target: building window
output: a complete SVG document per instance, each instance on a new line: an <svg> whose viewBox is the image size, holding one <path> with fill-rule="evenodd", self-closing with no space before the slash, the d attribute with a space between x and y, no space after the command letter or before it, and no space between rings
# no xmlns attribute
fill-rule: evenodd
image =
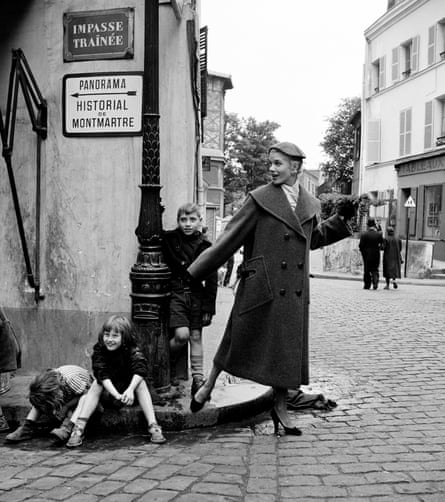
<svg viewBox="0 0 445 502"><path fill-rule="evenodd" d="M424 148L429 149L433 147L433 101L429 101L425 103L425 118L424 141Z"/></svg>
<svg viewBox="0 0 445 502"><path fill-rule="evenodd" d="M202 161L202 170L205 171L210 171L211 169L211 161L209 156L203 156Z"/></svg>
<svg viewBox="0 0 445 502"><path fill-rule="evenodd" d="M394 82L398 81L400 77L399 70L400 46L392 49L392 59L391 74L392 82Z"/></svg>
<svg viewBox="0 0 445 502"><path fill-rule="evenodd" d="M373 73L372 80L374 84L374 92L376 93L380 91L385 88L386 82L385 71L386 57L381 57L372 63Z"/></svg>
<svg viewBox="0 0 445 502"><path fill-rule="evenodd" d="M357 126L354 131L354 160L356 161L360 160L361 150L361 127Z"/></svg>
<svg viewBox="0 0 445 502"><path fill-rule="evenodd" d="M404 70L402 73L405 79L415 72L418 71L419 63L418 59L419 57L419 35L410 39L401 45L402 51L402 62L404 65Z"/></svg>
<svg viewBox="0 0 445 502"><path fill-rule="evenodd" d="M411 152L411 145L412 123L412 109L405 109L400 112L400 145L399 152L400 156L409 155Z"/></svg>
<svg viewBox="0 0 445 502"><path fill-rule="evenodd" d="M424 215L423 238L437 240L440 238L440 217L442 202L442 185L435 185L431 186L426 186L424 196Z"/></svg>
<svg viewBox="0 0 445 502"><path fill-rule="evenodd" d="M428 65L431 65L435 63L436 40L436 25L434 25L428 28L428 45L427 49L428 59Z"/></svg>

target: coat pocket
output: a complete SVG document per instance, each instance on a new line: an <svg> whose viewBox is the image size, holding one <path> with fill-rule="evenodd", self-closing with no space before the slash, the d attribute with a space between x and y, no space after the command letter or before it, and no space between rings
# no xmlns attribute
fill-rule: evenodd
<svg viewBox="0 0 445 502"><path fill-rule="evenodd" d="M259 307L273 300L273 295L263 255L247 260L241 267L240 273L241 275L241 281L237 292L238 314L241 315Z"/></svg>

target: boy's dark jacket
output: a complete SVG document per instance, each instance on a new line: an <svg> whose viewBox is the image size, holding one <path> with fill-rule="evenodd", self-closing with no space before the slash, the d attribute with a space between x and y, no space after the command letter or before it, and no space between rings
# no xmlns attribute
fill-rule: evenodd
<svg viewBox="0 0 445 502"><path fill-rule="evenodd" d="M186 253L184 247L184 236L181 230L177 228L176 229L164 232L162 241L164 257L169 268L172 274L172 284L173 290L181 291L186 287L190 287L192 293L201 296L202 302L202 312L215 314L215 308L217 289L217 271L211 272L205 279L204 285L199 281L191 281L187 269L194 260L206 249L212 244L204 238L200 232L193 237L197 240L194 245L194 251L191 256Z"/></svg>

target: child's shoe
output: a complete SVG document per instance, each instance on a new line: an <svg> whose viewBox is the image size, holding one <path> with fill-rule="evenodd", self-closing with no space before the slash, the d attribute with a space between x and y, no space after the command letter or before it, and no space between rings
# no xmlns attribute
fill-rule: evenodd
<svg viewBox="0 0 445 502"><path fill-rule="evenodd" d="M393 288L396 289L398 288L398 285L394 279L393 281Z"/></svg>
<svg viewBox="0 0 445 502"><path fill-rule="evenodd" d="M191 396L194 397L196 393L203 384L204 386L205 381L204 377L201 375L196 375L194 376L193 376L191 388Z"/></svg>
<svg viewBox="0 0 445 502"><path fill-rule="evenodd" d="M161 427L156 423L152 423L149 427L149 429L148 430L151 436L150 442L157 444L161 444L166 442L166 439L163 434L162 431Z"/></svg>
<svg viewBox="0 0 445 502"><path fill-rule="evenodd" d="M69 439L71 434L73 430L74 424L67 417L58 428L55 428L49 432L56 442L64 443Z"/></svg>
<svg viewBox="0 0 445 502"><path fill-rule="evenodd" d="M24 441L30 439L34 437L34 427L31 421L27 420L14 431L7 435L4 439L8 442L17 442Z"/></svg>
<svg viewBox="0 0 445 502"><path fill-rule="evenodd" d="M0 415L0 432L5 432L9 430L9 425L4 415Z"/></svg>
<svg viewBox="0 0 445 502"><path fill-rule="evenodd" d="M79 427L79 426L75 425L72 431L68 441L65 445L69 448L74 448L82 445L83 444L84 436L84 430Z"/></svg>

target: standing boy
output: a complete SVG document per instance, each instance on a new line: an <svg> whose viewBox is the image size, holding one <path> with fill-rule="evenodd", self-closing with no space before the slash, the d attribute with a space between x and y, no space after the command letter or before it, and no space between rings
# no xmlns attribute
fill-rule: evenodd
<svg viewBox="0 0 445 502"><path fill-rule="evenodd" d="M207 248L211 246L210 242L205 239L199 230L202 220L199 208L196 204L186 203L179 208L177 214L177 228L164 234L163 239L163 251L166 262L170 269L172 276L172 294L170 304L170 314L169 325L174 334L170 340L170 350L172 367L182 348L189 342L192 379L191 396L204 384L203 367L202 328L209 325L214 314L217 288L217 271L211 273L203 282L190 280L190 276L186 272L191 263Z"/></svg>

